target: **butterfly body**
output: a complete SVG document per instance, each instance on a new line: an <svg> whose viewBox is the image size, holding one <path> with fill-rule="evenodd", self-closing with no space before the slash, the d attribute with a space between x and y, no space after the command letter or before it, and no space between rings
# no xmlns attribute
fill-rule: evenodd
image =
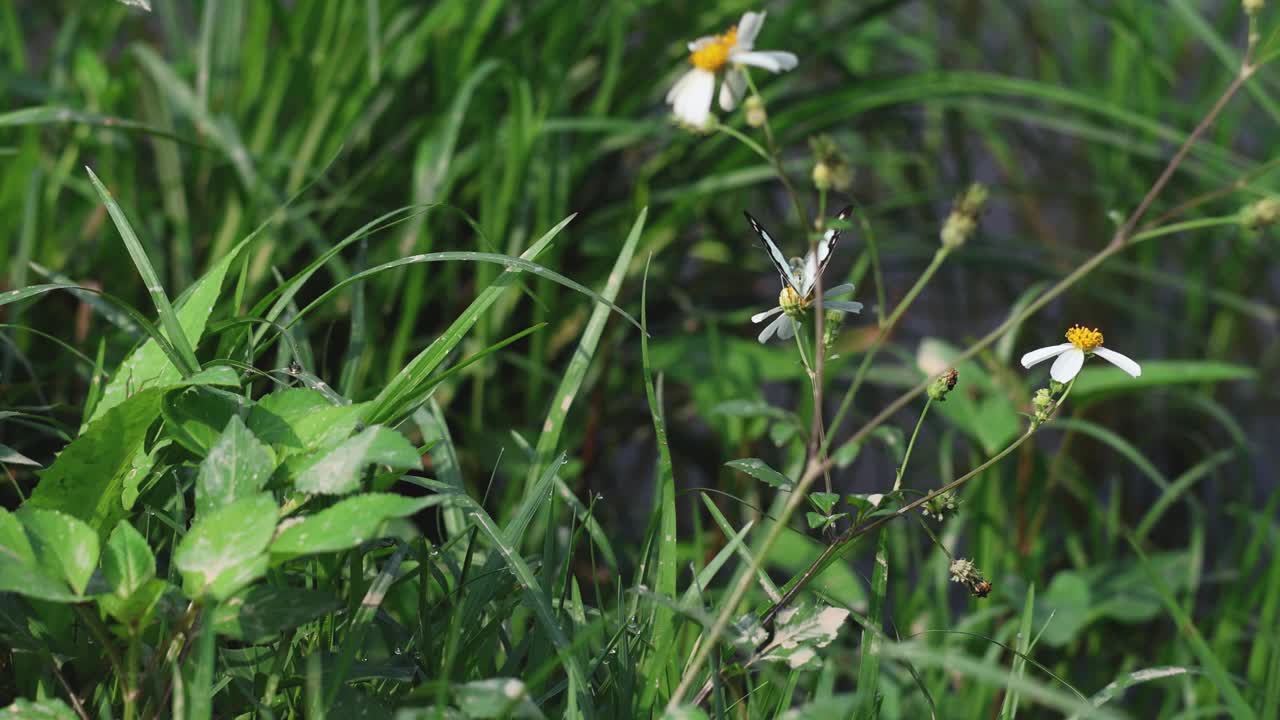
<svg viewBox="0 0 1280 720"><path fill-rule="evenodd" d="M782 341L794 337L806 311L816 299L818 282L832 257L835 245L841 233L838 227L828 229L813 249L802 258L788 259L769 234L751 214L743 211L749 222L759 237L771 262L780 276L782 286L776 307L751 316L752 324L774 318L758 335L758 342L765 343L776 337ZM862 311L863 303L835 299L854 291L854 285L846 283L822 289L822 305L829 312L858 313ZM851 205L838 213L835 219L845 221L853 214Z"/></svg>
<svg viewBox="0 0 1280 720"><path fill-rule="evenodd" d="M814 250L806 254L803 259L799 258L788 259L761 224L749 212L743 211L746 218L763 243L767 254L778 273L784 286L779 305L785 306L796 302L787 292L788 288L798 297L800 306L804 307L813 301L818 278L829 263L841 232L840 228L831 228L826 231ZM837 220L846 220L852 215L852 206L847 206L836 215Z"/></svg>

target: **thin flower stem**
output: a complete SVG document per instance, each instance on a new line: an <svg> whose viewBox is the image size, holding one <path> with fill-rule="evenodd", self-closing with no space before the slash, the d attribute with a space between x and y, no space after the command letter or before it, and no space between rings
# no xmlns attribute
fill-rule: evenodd
<svg viewBox="0 0 1280 720"><path fill-rule="evenodd" d="M954 561L955 559L953 555L941 540L937 536L929 526L927 520L922 516L915 516L921 527L928 535L937 547L946 555L949 560Z"/></svg>
<svg viewBox="0 0 1280 720"><path fill-rule="evenodd" d="M937 497L958 488L998 462L1019 447L1037 431L1042 423L1033 420L1026 431L1010 445L961 477L939 488L908 504L891 514L860 526L851 527L833 543L800 575L789 584L782 598L766 611L761 620L763 626L768 627L778 612L789 604L801 590L831 562L843 554L846 547L859 537L872 531L892 520L907 514ZM1065 402L1074 386L1074 377L1054 403L1050 417L1056 414ZM898 489L897 481L894 490Z"/></svg>
<svg viewBox="0 0 1280 720"><path fill-rule="evenodd" d="M771 165L775 165L774 161L767 150L758 143L737 129L725 124L716 124L716 130L725 134L737 140L754 152Z"/></svg>
<svg viewBox="0 0 1280 720"><path fill-rule="evenodd" d="M1007 319L959 355L954 361L958 363L977 354L1057 297L1112 256L1131 244L1132 239L1128 236L1194 145L1259 65L1245 64L1209 112L1186 139L1132 215L1117 231L1111 242L1018 313ZM734 612L746 594L758 572L809 488L819 475L829 470L832 461L829 457L808 467L782 509L777 522L772 525L748 567L725 599L715 621L704 637L698 651L688 665L667 706L672 709L680 705L727 627ZM892 402L854 433L846 443L861 442L865 437L927 388L933 379L927 378ZM1018 446L1034 431L1034 427L1016 441ZM1001 457L1011 451L1012 446L1001 453Z"/></svg>
<svg viewBox="0 0 1280 720"><path fill-rule="evenodd" d="M1037 429L1033 425L1009 446L966 474L890 514L860 526L851 527L834 542L797 578L792 586L784 592L783 597L766 611L761 619L762 625L768 627L778 613L788 605L828 564L841 555L851 543L860 537L879 528L891 520L905 515L936 497L959 487L997 463L1025 442Z"/></svg>
<svg viewBox="0 0 1280 720"><path fill-rule="evenodd" d="M893 492L898 492L901 488L901 483L911 456L913 449L924 420L928 413L933 401L933 397L928 397L918 419L903 456L903 459L897 471L893 487Z"/></svg>
<svg viewBox="0 0 1280 720"><path fill-rule="evenodd" d="M781 153L778 147L766 112L762 126L769 151L769 158L779 179L793 202L802 225L807 225L809 216L798 194L792 185L782 165ZM742 72L751 93L763 106L764 100L755 83L751 73L743 67Z"/></svg>
<svg viewBox="0 0 1280 720"><path fill-rule="evenodd" d="M843 398L830 427L830 432L821 450L823 454L829 451L830 443L852 405L853 400L864 381L871 364L899 320L932 278L950 253L949 248L941 247L935 253L932 260L912 287L897 305L865 353L850 385ZM927 378L926 383L932 380Z"/></svg>

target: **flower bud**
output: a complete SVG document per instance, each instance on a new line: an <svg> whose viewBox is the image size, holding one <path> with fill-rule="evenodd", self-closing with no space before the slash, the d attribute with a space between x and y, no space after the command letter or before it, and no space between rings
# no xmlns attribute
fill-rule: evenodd
<svg viewBox="0 0 1280 720"><path fill-rule="evenodd" d="M844 313L838 310L827 310L825 313L824 330L824 346L829 352L838 337Z"/></svg>
<svg viewBox="0 0 1280 720"><path fill-rule="evenodd" d="M932 400L941 402L945 401L946 395L954 389L958 380L958 371L954 368L949 368L936 378L927 390L928 396Z"/></svg>
<svg viewBox="0 0 1280 720"><path fill-rule="evenodd" d="M832 172L830 167L824 163L820 162L814 165L812 173L812 180L816 188L823 191L828 190L832 187Z"/></svg>
<svg viewBox="0 0 1280 720"><path fill-rule="evenodd" d="M840 192L846 192L851 188L854 177L853 171L836 142L829 136L824 134L810 138L809 142L815 163L812 173L813 182L820 191L833 189Z"/></svg>
<svg viewBox="0 0 1280 720"><path fill-rule="evenodd" d="M744 105L745 119L748 126L755 128L762 127L767 121L767 113L763 101L758 95L752 94L745 100Z"/></svg>
<svg viewBox="0 0 1280 720"><path fill-rule="evenodd" d="M941 523L948 517L955 515L958 510L959 501L953 490L936 495L929 499L921 510L922 515L926 518L931 518Z"/></svg>
<svg viewBox="0 0 1280 720"><path fill-rule="evenodd" d="M983 207L988 195L987 189L979 183L973 183L966 191L956 198L952 211L945 221L941 234L941 240L944 247L954 249L964 244L977 228L977 218Z"/></svg>
<svg viewBox="0 0 1280 720"><path fill-rule="evenodd" d="M1280 197L1274 196L1257 201L1246 206L1240 211L1240 222L1248 230L1255 231L1280 222Z"/></svg>
<svg viewBox="0 0 1280 720"><path fill-rule="evenodd" d="M1254 16L1262 10L1265 4L1265 0L1242 0L1242 6L1245 13L1250 16Z"/></svg>

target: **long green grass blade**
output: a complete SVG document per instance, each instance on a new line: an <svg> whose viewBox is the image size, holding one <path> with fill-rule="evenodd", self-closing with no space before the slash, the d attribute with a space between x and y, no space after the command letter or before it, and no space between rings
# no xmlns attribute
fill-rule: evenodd
<svg viewBox="0 0 1280 720"><path fill-rule="evenodd" d="M90 168L86 167L92 184L106 207L157 309L161 327L163 327L179 361L177 368L184 377L188 377L200 368L188 339L166 294L162 283L131 225L112 195Z"/></svg>

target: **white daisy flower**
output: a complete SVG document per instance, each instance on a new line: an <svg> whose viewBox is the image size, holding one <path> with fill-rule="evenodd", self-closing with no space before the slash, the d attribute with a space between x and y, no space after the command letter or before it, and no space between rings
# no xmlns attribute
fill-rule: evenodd
<svg viewBox="0 0 1280 720"><path fill-rule="evenodd" d="M1109 362L1135 378L1140 376L1141 369L1139 364L1125 355L1103 347L1103 334L1095 328L1090 330L1076 324L1065 333L1068 343L1045 347L1029 352L1022 357L1021 362L1026 369L1051 358L1057 358L1051 367L1050 372L1052 379L1060 383L1068 383L1077 376L1087 356L1096 355Z"/></svg>
<svg viewBox="0 0 1280 720"><path fill-rule="evenodd" d="M672 106L674 114L680 122L698 129L707 129L709 121L712 99L716 92L716 79L722 77L718 95L720 107L727 112L735 108L745 92L747 84L742 66L754 66L776 73L793 69L798 63L797 57L790 52L754 50L754 43L767 13L746 12L739 23L721 35L703 36L688 44L692 69L685 73L667 93L666 102Z"/></svg>
<svg viewBox="0 0 1280 720"><path fill-rule="evenodd" d="M810 252L793 268L766 230L748 213L743 212L764 244L770 259L779 273L783 284L778 306L752 316L752 323L757 324L774 315L779 315L761 331L758 337L759 342L766 343L775 336L784 341L794 337L798 320L813 302L817 278L823 273L833 254L833 250L841 231L836 228L829 229L818 244L815 252ZM823 292L823 309L855 313L861 313L863 303L834 299L854 291L854 284L841 284ZM852 205L837 214L837 220L845 220L852 214Z"/></svg>

